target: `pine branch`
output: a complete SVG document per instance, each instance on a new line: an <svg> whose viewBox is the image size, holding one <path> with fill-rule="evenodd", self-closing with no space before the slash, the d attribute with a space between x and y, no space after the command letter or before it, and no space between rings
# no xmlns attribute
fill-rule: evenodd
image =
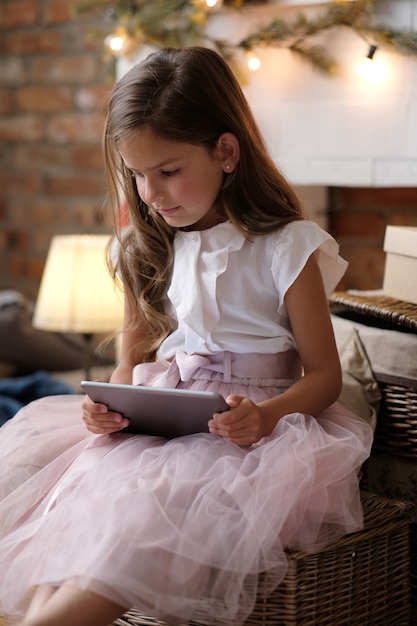
<svg viewBox="0 0 417 626"><path fill-rule="evenodd" d="M326 10L321 12L316 18L310 20L302 13L298 14L293 22L289 23L280 18L274 17L270 24L240 41L237 45L245 50L249 50L259 45L282 45L291 40L302 40L338 26L347 26L353 28L365 28L371 15L370 11L375 0L358 0L354 3L342 4L336 1L332 3Z"/></svg>
<svg viewBox="0 0 417 626"><path fill-rule="evenodd" d="M288 47L290 50L304 61L309 63L312 67L320 72L328 75L336 73L337 69L337 64L334 58L328 54L326 50L323 47L315 45L307 45L301 42L296 42Z"/></svg>
<svg viewBox="0 0 417 626"><path fill-rule="evenodd" d="M405 55L417 55L417 33L412 31L393 29L383 26L372 27L372 21L376 0L355 0L348 2L333 0L323 11L317 12L312 19L300 12L291 23L277 16L267 25L252 33L236 44L232 44L209 37L206 32L206 25L211 13L204 10L197 0L83 0L73 8L77 14L100 10L116 25L116 29L128 39L127 54L132 55L146 43L159 47L182 47L190 45L208 45L216 49L233 67L243 81L243 75L236 62L235 53L238 49L249 52L258 47L277 47L286 48L320 72L330 74L335 72L337 65L324 46L314 43L314 38L331 29L338 28L350 28L369 43L380 46ZM224 0L226 6L236 9L248 4L264 3L266 0Z"/></svg>

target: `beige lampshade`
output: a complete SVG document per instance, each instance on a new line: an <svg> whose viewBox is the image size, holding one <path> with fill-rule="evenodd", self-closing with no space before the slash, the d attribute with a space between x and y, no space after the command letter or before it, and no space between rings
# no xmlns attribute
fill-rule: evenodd
<svg viewBox="0 0 417 626"><path fill-rule="evenodd" d="M67 235L54 237L51 242L36 304L32 323L37 328L61 332L96 333L104 333L116 331L121 328L123 316L123 299L121 291L115 287L105 262L105 250L109 239L109 235Z"/></svg>

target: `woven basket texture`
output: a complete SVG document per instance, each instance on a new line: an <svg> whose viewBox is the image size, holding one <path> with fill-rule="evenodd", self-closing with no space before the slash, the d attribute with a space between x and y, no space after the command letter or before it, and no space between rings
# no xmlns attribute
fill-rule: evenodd
<svg viewBox="0 0 417 626"><path fill-rule="evenodd" d="M417 389L406 386L379 382L381 394L381 401L374 441L374 449L410 459L417 459Z"/></svg>
<svg viewBox="0 0 417 626"><path fill-rule="evenodd" d="M401 378L396 379L375 373L381 392L381 405L379 411L374 443L374 449L410 459L417 459L417 380ZM411 333L417 333L417 305L410 303L386 297L374 296L361 296L353 295L348 292L334 292L331 297L330 304L331 310L354 320L374 326L379 326Z"/></svg>
<svg viewBox="0 0 417 626"><path fill-rule="evenodd" d="M357 314L358 318L362 317L374 320L374 325L378 325L377 321L384 322L389 327L406 330L417 333L417 305L412 303L383 296L358 295L347 292L339 292L335 291L330 298L330 306L333 311L339 311L348 310Z"/></svg>
<svg viewBox="0 0 417 626"><path fill-rule="evenodd" d="M288 553L288 570L284 580L269 597L259 595L253 612L246 622L246 626L410 626L410 573L409 552L410 510L414 505L363 493L362 500L364 511L364 530L350 534L314 554L292 551ZM164 626L163 622L143 615L134 609L114 622L114 626ZM200 626L200 621L190 623L194 626ZM215 614L210 624L216 625Z"/></svg>

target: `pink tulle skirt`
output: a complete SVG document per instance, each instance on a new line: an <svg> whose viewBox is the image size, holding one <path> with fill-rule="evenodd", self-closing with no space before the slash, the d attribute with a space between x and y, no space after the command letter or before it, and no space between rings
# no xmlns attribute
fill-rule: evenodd
<svg viewBox="0 0 417 626"><path fill-rule="evenodd" d="M96 592L127 608L134 606L148 615L176 624L195 618L210 623L242 622L253 609L260 572L264 572L263 582L266 592L278 585L286 573L285 547L313 551L330 541L362 527L357 471L370 452L372 433L368 425L336 403L316 418L296 413L281 418L272 434L251 447L241 448L211 434L200 434L167 441L154 437L122 434L91 435L81 421L81 396L56 396L37 400L20 411L0 432L0 610L11 615L23 614L30 591L42 582L58 586L65 581ZM256 402L281 393L280 382L233 378L229 383L222 382L221 374L205 371L203 378L193 378L180 386L246 395Z"/></svg>

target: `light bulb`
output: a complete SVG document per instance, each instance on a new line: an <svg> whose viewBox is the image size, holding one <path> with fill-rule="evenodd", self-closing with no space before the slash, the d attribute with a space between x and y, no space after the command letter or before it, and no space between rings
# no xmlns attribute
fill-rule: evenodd
<svg viewBox="0 0 417 626"><path fill-rule="evenodd" d="M372 86L375 86L382 83L386 80L387 76L387 69L385 65L379 61L366 58L356 65L355 70L357 75L363 79L366 83Z"/></svg>
<svg viewBox="0 0 417 626"><path fill-rule="evenodd" d="M109 35L105 40L105 44L111 51L115 53L119 52L123 50L125 44L125 40L122 36L118 35Z"/></svg>
<svg viewBox="0 0 417 626"><path fill-rule="evenodd" d="M215 7L218 1L219 0L205 0L208 8L211 8Z"/></svg>
<svg viewBox="0 0 417 626"><path fill-rule="evenodd" d="M254 71L258 70L261 64L261 62L259 58L253 53L248 51L247 56L247 64L249 69L253 71Z"/></svg>
<svg viewBox="0 0 417 626"><path fill-rule="evenodd" d="M388 73L386 65L378 59L375 58L375 54L377 47L371 44L367 56L354 66L354 72L370 86L376 86L382 83L387 79Z"/></svg>

